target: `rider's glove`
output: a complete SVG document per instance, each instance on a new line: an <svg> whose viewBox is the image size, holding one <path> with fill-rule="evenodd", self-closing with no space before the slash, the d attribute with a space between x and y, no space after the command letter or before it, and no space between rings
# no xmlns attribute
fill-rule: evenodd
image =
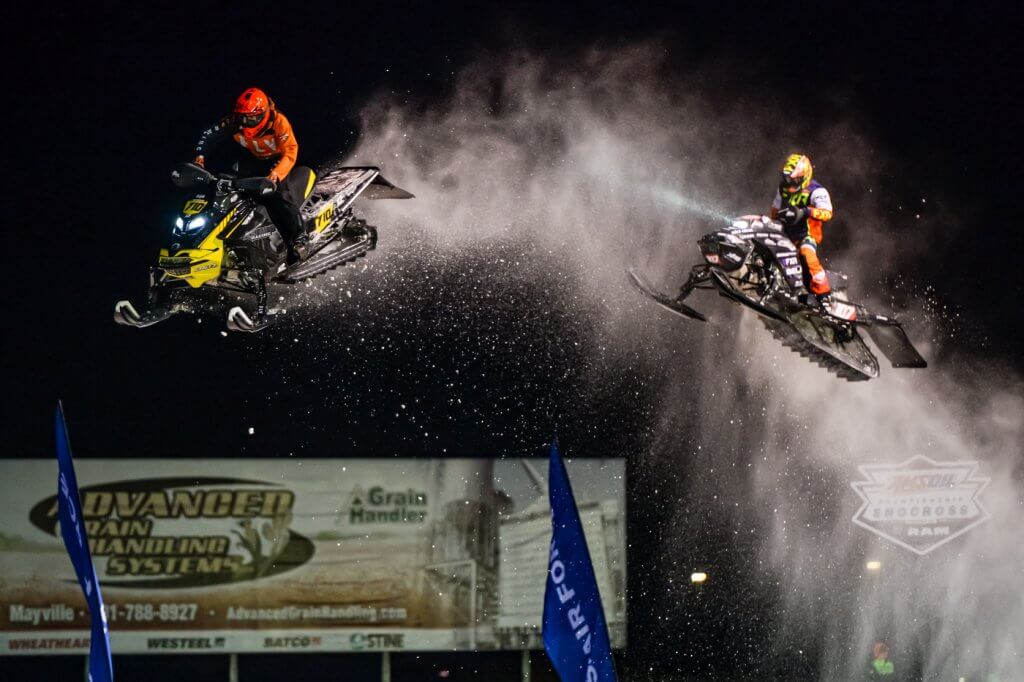
<svg viewBox="0 0 1024 682"><path fill-rule="evenodd" d="M793 225L805 219L809 214L809 210L805 207L787 207L781 210L778 215L779 220L785 225Z"/></svg>
<svg viewBox="0 0 1024 682"><path fill-rule="evenodd" d="M276 189L276 184L274 180L270 178L264 178L260 183L258 194L261 195L265 195L273 193Z"/></svg>

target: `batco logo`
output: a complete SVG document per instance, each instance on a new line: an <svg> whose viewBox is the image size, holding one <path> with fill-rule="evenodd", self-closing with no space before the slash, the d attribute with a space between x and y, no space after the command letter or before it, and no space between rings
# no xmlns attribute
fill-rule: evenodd
<svg viewBox="0 0 1024 682"><path fill-rule="evenodd" d="M866 480L851 483L853 488L864 502L853 517L854 523L920 555L924 555L987 520L989 516L977 497L991 479L975 476L979 465L975 462L935 462L925 456L916 456L899 465L863 465L858 468Z"/></svg>
<svg viewBox="0 0 1024 682"><path fill-rule="evenodd" d="M320 647L323 639L319 636L298 635L296 636L283 636L265 637L263 641L263 649L304 649Z"/></svg>

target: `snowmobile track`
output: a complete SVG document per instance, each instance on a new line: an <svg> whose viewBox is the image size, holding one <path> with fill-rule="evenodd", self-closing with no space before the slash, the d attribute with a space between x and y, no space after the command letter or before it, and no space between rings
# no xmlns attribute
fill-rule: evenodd
<svg viewBox="0 0 1024 682"><path fill-rule="evenodd" d="M871 377L853 369L844 363L812 345L795 332L783 327L776 322L759 316L761 322L781 344L794 352L841 378L851 382L866 381Z"/></svg>
<svg viewBox="0 0 1024 682"><path fill-rule="evenodd" d="M347 246L323 256L314 254L291 270L283 272L278 281L289 283L297 283L311 280L328 272L332 271L366 256L368 252L375 250L377 242L376 229L372 226L367 225L370 234L367 239Z"/></svg>

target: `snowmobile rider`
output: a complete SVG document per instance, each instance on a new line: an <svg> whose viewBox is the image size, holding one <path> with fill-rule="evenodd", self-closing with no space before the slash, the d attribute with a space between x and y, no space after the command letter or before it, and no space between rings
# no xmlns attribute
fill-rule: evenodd
<svg viewBox="0 0 1024 682"><path fill-rule="evenodd" d="M800 154L790 154L786 160L781 172L781 180L771 208L771 217L780 221L786 234L798 247L800 258L809 277L810 289L824 309L828 309L832 304L831 290L827 274L817 255L817 249L823 238L823 225L833 218L833 207L829 193L826 188L812 178L812 166L808 157Z"/></svg>
<svg viewBox="0 0 1024 682"><path fill-rule="evenodd" d="M205 167L206 155L230 136L250 154L245 154L236 149L234 169L241 177L266 176L274 185L276 191L258 200L264 205L288 248L288 264L300 261L299 247L305 238L299 207L303 201L314 178L312 169L296 165L298 145L290 122L269 97L260 88L247 88L236 100L232 115L227 116L203 132L196 147L194 163Z"/></svg>

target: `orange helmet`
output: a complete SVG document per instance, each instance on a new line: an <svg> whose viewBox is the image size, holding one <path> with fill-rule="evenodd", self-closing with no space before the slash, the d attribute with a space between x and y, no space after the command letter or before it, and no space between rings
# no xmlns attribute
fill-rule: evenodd
<svg viewBox="0 0 1024 682"><path fill-rule="evenodd" d="M812 166L808 157L800 154L792 154L787 158L781 173L780 192L787 194L793 194L807 188L812 178Z"/></svg>
<svg viewBox="0 0 1024 682"><path fill-rule="evenodd" d="M258 88L247 88L238 98L235 103L234 111L244 136L248 138L254 137L265 125L270 115L273 104L265 92Z"/></svg>

